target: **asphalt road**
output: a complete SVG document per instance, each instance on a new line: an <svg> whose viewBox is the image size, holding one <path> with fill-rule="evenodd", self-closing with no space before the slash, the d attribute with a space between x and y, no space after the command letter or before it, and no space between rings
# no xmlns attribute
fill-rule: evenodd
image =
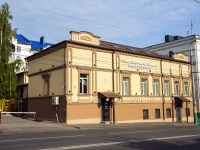
<svg viewBox="0 0 200 150"><path fill-rule="evenodd" d="M45 124L48 129L44 130L39 129L41 124L39 122L37 132L27 130L24 132L2 132L0 135L0 149L3 150L63 150L67 149L96 150L128 150L132 149L139 150L168 150L179 149L184 150L188 149L193 150L200 150L200 126L196 125L184 125L180 124L162 125L134 126L105 126L105 128L80 128L82 129L68 127L64 129L65 128L60 128L55 124L51 123L48 125L58 127L58 130L52 130L45 122Z"/></svg>

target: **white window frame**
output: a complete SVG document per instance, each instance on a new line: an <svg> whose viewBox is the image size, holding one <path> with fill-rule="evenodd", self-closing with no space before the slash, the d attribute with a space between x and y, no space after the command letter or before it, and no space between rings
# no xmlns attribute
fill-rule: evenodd
<svg viewBox="0 0 200 150"><path fill-rule="evenodd" d="M129 77L123 77L123 95L129 95L130 93L129 81Z"/></svg>
<svg viewBox="0 0 200 150"><path fill-rule="evenodd" d="M158 79L154 79L154 96L159 96L159 80Z"/></svg>
<svg viewBox="0 0 200 150"><path fill-rule="evenodd" d="M188 96L188 82L184 82L184 96Z"/></svg>
<svg viewBox="0 0 200 150"><path fill-rule="evenodd" d="M174 92L175 96L179 96L179 81L174 81Z"/></svg>
<svg viewBox="0 0 200 150"><path fill-rule="evenodd" d="M88 79L89 75L87 74L80 74L80 82L79 80L80 84L80 94L88 94L88 88L89 90L88 85ZM84 86L86 86L86 90L85 87ZM85 76L87 77L82 77Z"/></svg>
<svg viewBox="0 0 200 150"><path fill-rule="evenodd" d="M142 86L142 96L147 96L147 79L145 79L143 78L141 82Z"/></svg>
<svg viewBox="0 0 200 150"><path fill-rule="evenodd" d="M170 92L169 94L169 80L164 80L164 90L165 94L164 92L165 96L169 96Z"/></svg>
<svg viewBox="0 0 200 150"><path fill-rule="evenodd" d="M21 53L21 46L17 46L17 52L20 53Z"/></svg>

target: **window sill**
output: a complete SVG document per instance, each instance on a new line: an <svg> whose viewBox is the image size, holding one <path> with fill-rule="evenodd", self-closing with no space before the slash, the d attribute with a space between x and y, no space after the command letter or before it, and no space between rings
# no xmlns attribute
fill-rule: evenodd
<svg viewBox="0 0 200 150"><path fill-rule="evenodd" d="M77 96L91 96L91 94L77 94Z"/></svg>

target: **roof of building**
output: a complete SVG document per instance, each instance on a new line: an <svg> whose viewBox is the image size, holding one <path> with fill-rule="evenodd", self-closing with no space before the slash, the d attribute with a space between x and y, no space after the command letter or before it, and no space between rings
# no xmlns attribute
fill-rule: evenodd
<svg viewBox="0 0 200 150"><path fill-rule="evenodd" d="M144 55L158 55L157 53L153 52L140 48L129 46L124 45L120 44L114 43L109 42L100 40L100 44L99 46L106 49L112 49L118 51L129 53L132 53Z"/></svg>
<svg viewBox="0 0 200 150"><path fill-rule="evenodd" d="M99 48L104 49L121 52L133 54L147 56L156 58L160 58L164 59L173 60L177 61L177 60L172 58L167 55L161 55L152 51L149 51L145 49L141 48L134 47L120 44L104 41L100 40L100 44L99 46L85 43L84 42L80 42L69 40L65 41L67 42L77 44L88 46L96 47Z"/></svg>
<svg viewBox="0 0 200 150"><path fill-rule="evenodd" d="M119 44L115 43L108 42L100 40L100 45L95 45L82 42L75 41L69 40L65 40L47 49L40 51L40 53L37 53L26 58L28 60L32 60L41 56L45 55L45 53L50 53L51 51L55 51L57 48L58 47L60 48L64 46L68 43L76 44L84 46L86 46L103 49L106 50L122 52L132 54L145 56L150 57L167 60L180 62L189 63L189 62L182 60L175 59L166 55L161 55L157 53L140 48L129 46Z"/></svg>
<svg viewBox="0 0 200 150"><path fill-rule="evenodd" d="M47 43L42 44L40 41L36 41L30 40L31 44L31 49L34 50L40 50L47 47L53 46L55 44Z"/></svg>
<svg viewBox="0 0 200 150"><path fill-rule="evenodd" d="M148 46L143 48L144 49L150 50L156 47L161 47L166 46L171 44L175 44L183 42L186 42L191 43L191 41L195 39L199 39L200 35L194 35L196 34L188 36L187 37L183 37L175 39L174 39L167 41L165 39L165 42L160 43Z"/></svg>
<svg viewBox="0 0 200 150"><path fill-rule="evenodd" d="M42 37L41 36L40 41L36 41L27 39L26 37L21 34L16 34L16 37L18 42L23 44L27 44L31 45L31 49L34 50L39 51L39 50L55 45L51 43L48 43L44 42L44 37Z"/></svg>
<svg viewBox="0 0 200 150"><path fill-rule="evenodd" d="M19 43L28 44L30 44L30 40L27 39L27 38L20 34L16 34L16 38Z"/></svg>

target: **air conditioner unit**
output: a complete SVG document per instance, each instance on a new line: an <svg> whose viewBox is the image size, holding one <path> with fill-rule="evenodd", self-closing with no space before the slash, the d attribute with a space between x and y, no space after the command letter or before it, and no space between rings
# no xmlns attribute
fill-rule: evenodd
<svg viewBox="0 0 200 150"><path fill-rule="evenodd" d="M52 105L59 105L59 96L53 96L52 99Z"/></svg>

